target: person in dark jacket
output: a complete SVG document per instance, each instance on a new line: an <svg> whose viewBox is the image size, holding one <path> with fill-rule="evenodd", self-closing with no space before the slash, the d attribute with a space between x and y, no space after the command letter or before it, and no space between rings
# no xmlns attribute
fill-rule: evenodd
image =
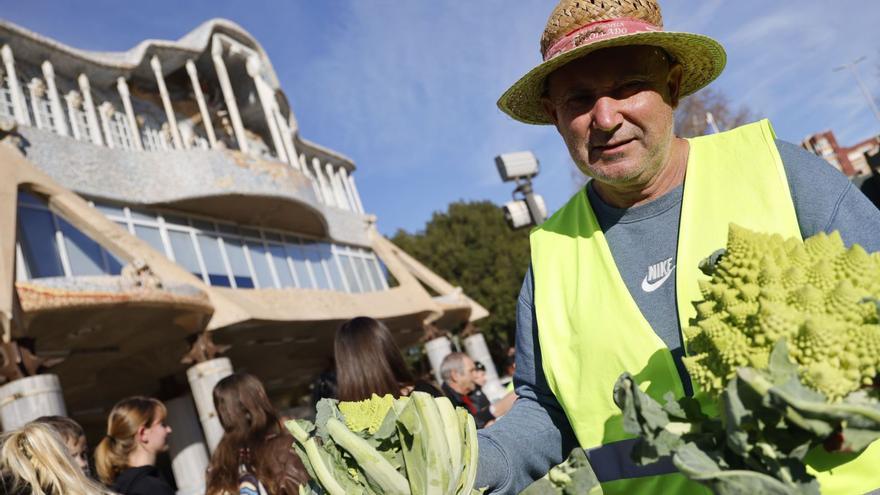
<svg viewBox="0 0 880 495"><path fill-rule="evenodd" d="M96 469L101 480L114 491L123 495L174 495L173 489L160 475L155 467L156 455L168 449L167 439L172 430L165 422L167 412L163 403L155 399L137 396L124 399L114 406L108 418L107 433L98 446L95 453Z"/></svg>
<svg viewBox="0 0 880 495"><path fill-rule="evenodd" d="M460 352L453 352L446 356L441 364L441 376L443 380L442 390L455 406L465 408L474 416L476 425L478 429L488 426L495 418L490 411L488 406L482 409L475 403L471 396L476 388L475 378L476 366L474 362L467 354Z"/></svg>

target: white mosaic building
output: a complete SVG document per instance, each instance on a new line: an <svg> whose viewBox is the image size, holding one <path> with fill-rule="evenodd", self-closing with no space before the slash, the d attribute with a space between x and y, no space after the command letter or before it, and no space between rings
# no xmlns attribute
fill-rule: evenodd
<svg viewBox="0 0 880 495"><path fill-rule="evenodd" d="M233 369L246 370L262 378L274 402L289 407L331 358L333 334L340 323L358 314L376 317L388 324L403 347L419 342L427 325L450 329L488 315L484 309L381 237L357 190L355 164L345 156L304 139L269 59L257 41L233 22L212 19L177 41L145 41L127 52L95 53L69 47L13 24L0 21L0 174L0 321L3 333L1 370L7 383L0 388L0 419L7 430L43 414L68 414L85 426L93 441L102 431L108 410L120 398L137 394L159 396L170 406L172 423L172 467L180 493L198 493L209 454L222 434L211 403L210 388ZM478 335L468 349L486 362L485 345ZM449 350L448 342L434 341L432 362Z"/></svg>

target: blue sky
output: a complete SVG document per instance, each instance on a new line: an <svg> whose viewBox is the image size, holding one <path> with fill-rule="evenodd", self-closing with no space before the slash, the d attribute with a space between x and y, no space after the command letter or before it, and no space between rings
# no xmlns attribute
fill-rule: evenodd
<svg viewBox="0 0 880 495"><path fill-rule="evenodd" d="M107 0L55 1L6 1L0 17L78 48L123 52L146 38L176 39L210 17L226 17L240 24L260 41L271 58L299 122L302 136L354 158L358 168L356 176L366 210L378 214L380 231L390 235L399 228L414 231L422 228L433 212L456 200L488 199L500 204L509 199L511 187L498 179L492 158L502 152L532 149L541 160L542 170L535 187L555 210L575 191L574 167L554 128L516 123L494 107L498 95L539 60L538 40L554 1L516 0L453 1L445 0L205 1L154 1L133 3ZM830 69L863 55L868 57L858 69L873 95L880 96L880 42L875 34L880 5L876 0L736 0L661 0L666 29L703 33L718 39L728 50L728 67L712 86L726 93L735 106L748 105L758 116L770 118L780 138L799 143L808 134L832 128L843 146L880 133L880 122L872 115L851 74Z"/></svg>

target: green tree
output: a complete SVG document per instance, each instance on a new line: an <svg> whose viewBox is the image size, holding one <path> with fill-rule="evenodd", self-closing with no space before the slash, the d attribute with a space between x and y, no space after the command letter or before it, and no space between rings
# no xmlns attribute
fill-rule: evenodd
<svg viewBox="0 0 880 495"><path fill-rule="evenodd" d="M501 350L514 343L516 304L523 279L529 264L529 245L528 230L513 231L507 226L500 207L488 201L466 202L451 202L446 212L435 212L423 230L412 234L399 229L392 239L395 244L452 284L461 287L466 294L490 311L490 316L475 323L485 335L491 350Z"/></svg>

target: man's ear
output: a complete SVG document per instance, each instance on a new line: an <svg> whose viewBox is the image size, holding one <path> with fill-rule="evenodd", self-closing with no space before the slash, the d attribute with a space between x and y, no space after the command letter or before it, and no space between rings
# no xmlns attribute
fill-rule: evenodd
<svg viewBox="0 0 880 495"><path fill-rule="evenodd" d="M674 110L677 107L680 101L681 93L682 68L680 64L675 62L669 70L667 78L667 87L670 99L670 104Z"/></svg>

